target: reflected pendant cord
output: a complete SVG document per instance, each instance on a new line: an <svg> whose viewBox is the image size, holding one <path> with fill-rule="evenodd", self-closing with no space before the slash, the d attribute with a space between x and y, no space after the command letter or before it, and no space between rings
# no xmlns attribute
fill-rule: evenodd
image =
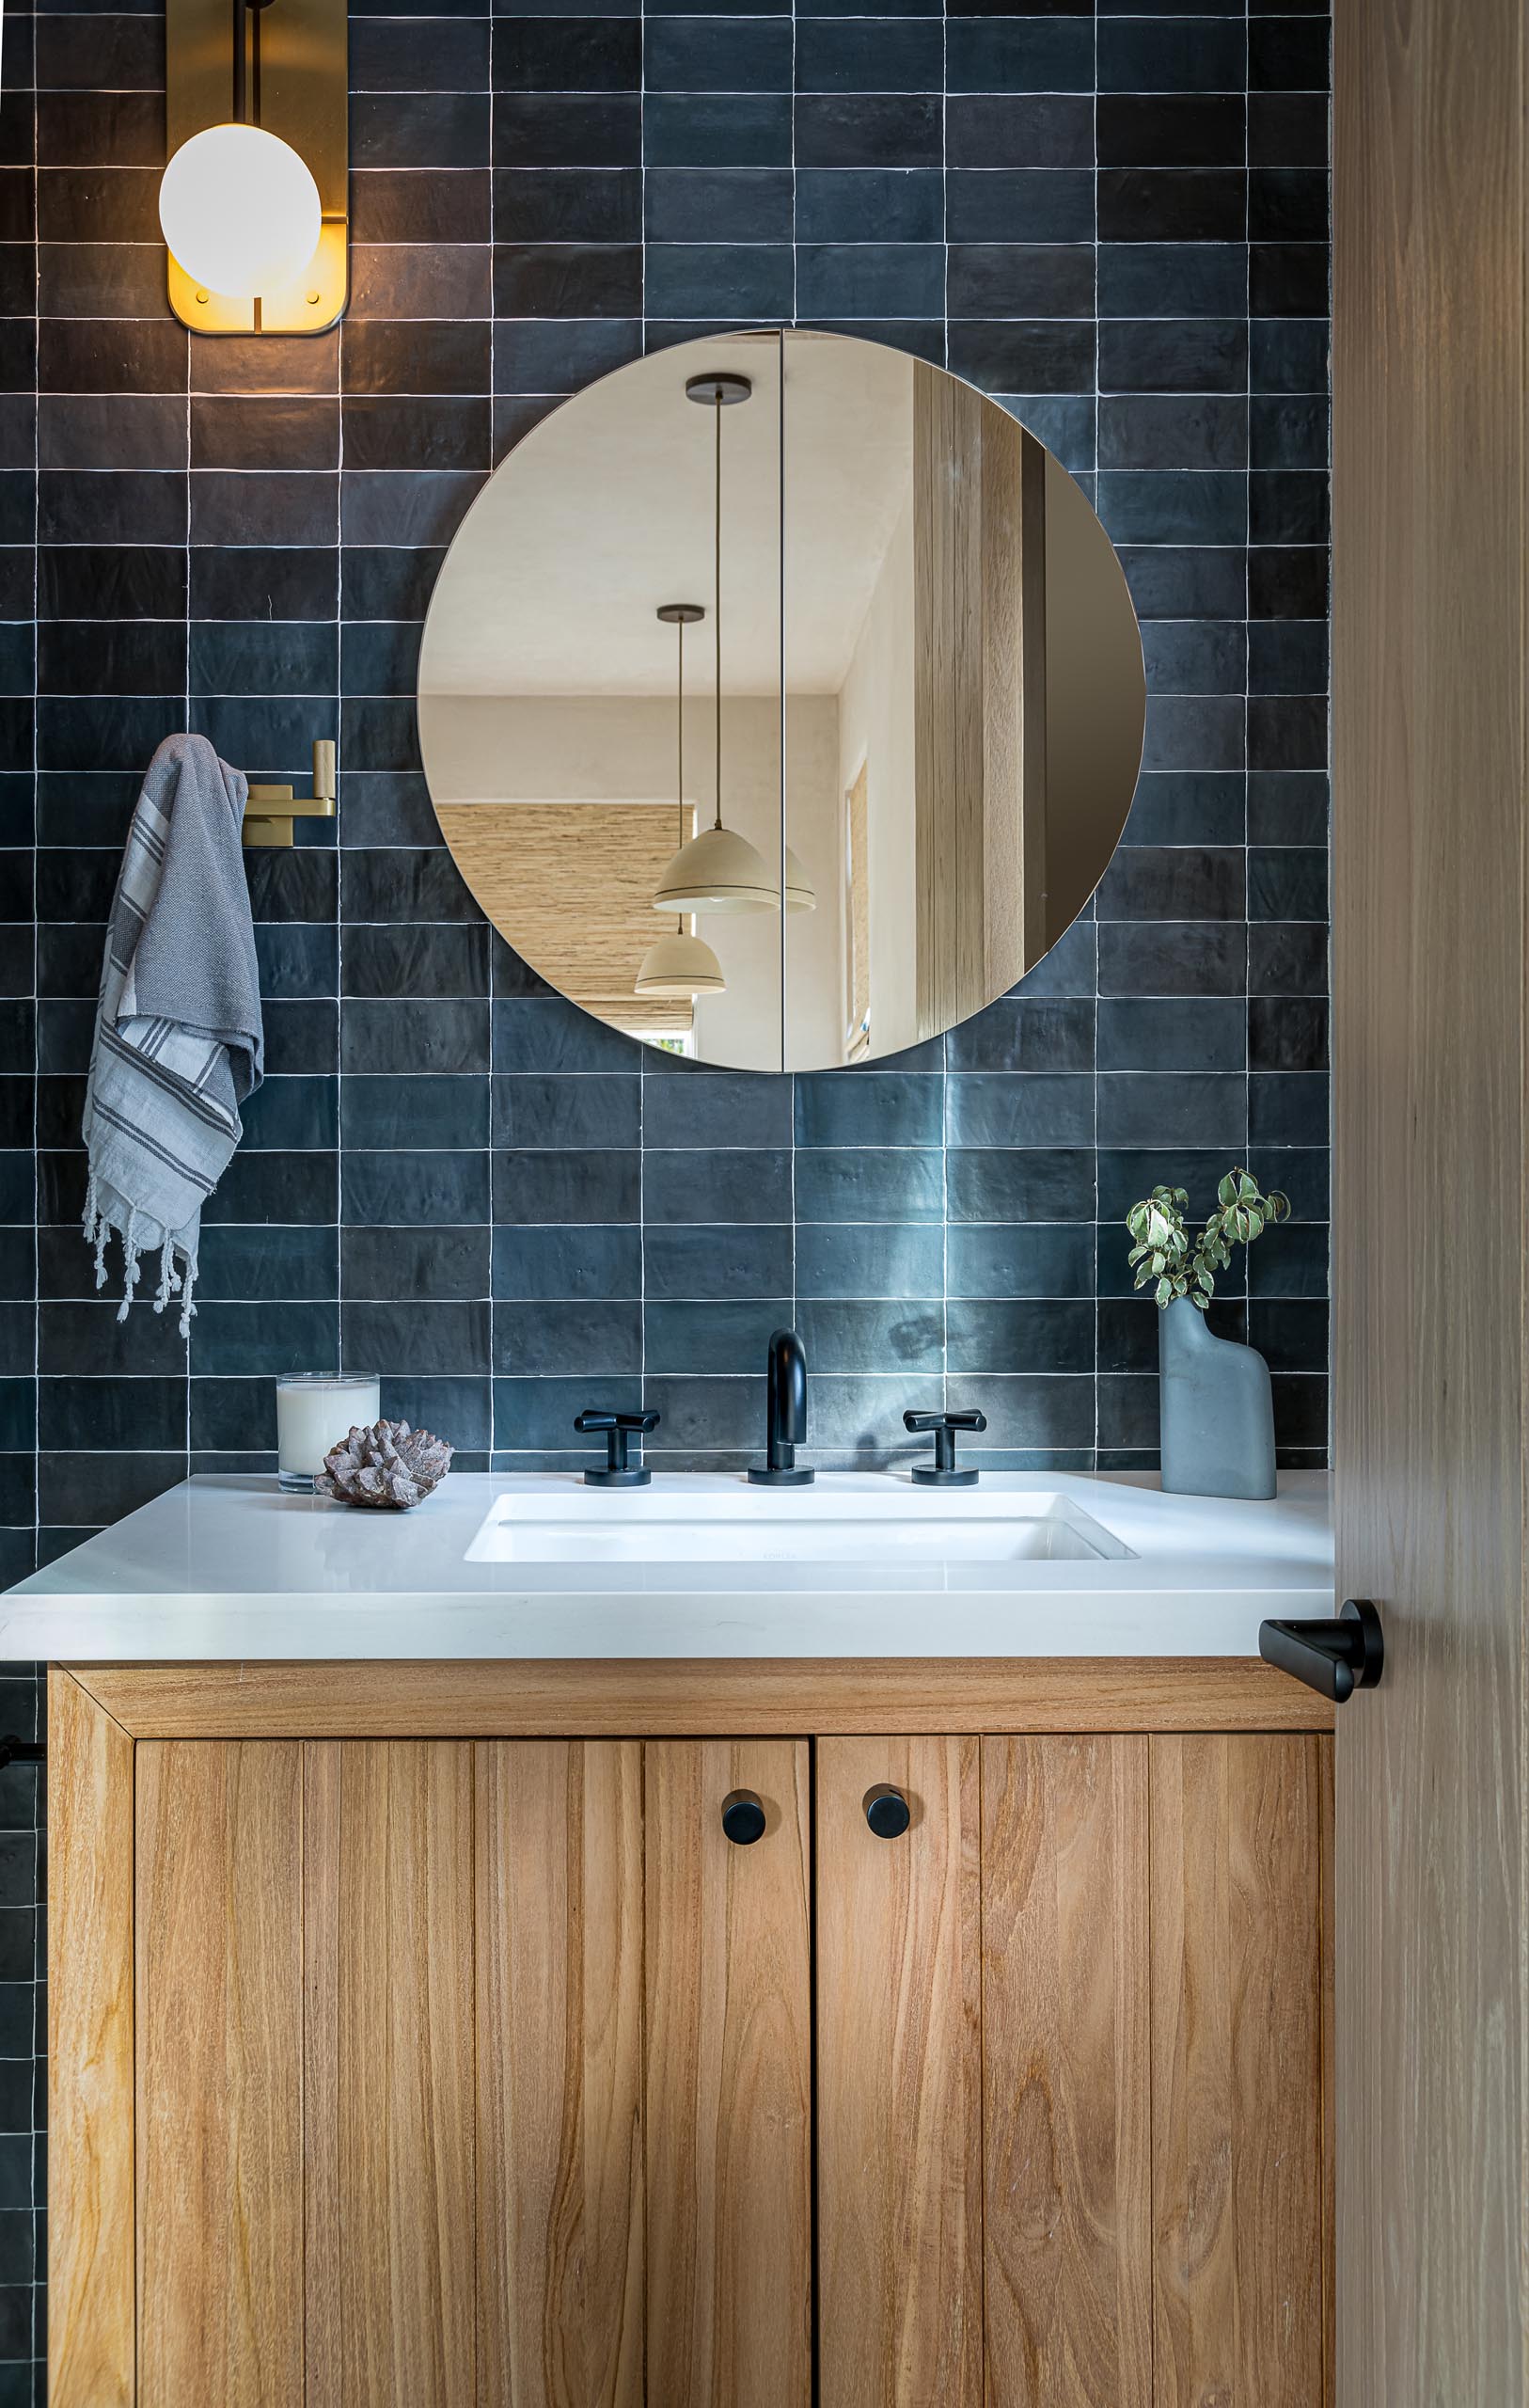
<svg viewBox="0 0 1529 2408"><path fill-rule="evenodd" d="M719 831L722 826L722 708L720 609L722 389L718 382L714 400L715 440L714 585L716 796L714 828Z"/></svg>
<svg viewBox="0 0 1529 2408"><path fill-rule="evenodd" d="M683 616L677 622L678 644L677 710L677 774L678 848L683 849L686 842L686 817L684 795L684 663L685 620ZM676 934L684 935L685 916L682 912L676 914Z"/></svg>

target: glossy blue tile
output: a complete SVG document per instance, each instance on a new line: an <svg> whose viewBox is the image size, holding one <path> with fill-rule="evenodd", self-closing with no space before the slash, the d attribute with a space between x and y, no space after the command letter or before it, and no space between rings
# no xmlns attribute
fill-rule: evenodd
<svg viewBox="0 0 1529 2408"><path fill-rule="evenodd" d="M951 1146L1057 1148L1093 1143L1095 1133L1095 1080L1080 1074L1032 1072L1020 1075L1001 1072L954 1073L946 1083L947 1138Z"/></svg>
<svg viewBox="0 0 1529 2408"><path fill-rule="evenodd" d="M859 1300L812 1300L798 1306L797 1322L815 1377L843 1373L889 1374L900 1371L938 1373L944 1368L946 1310L939 1300L886 1302Z"/></svg>
<svg viewBox="0 0 1529 2408"><path fill-rule="evenodd" d="M990 1225L953 1226L948 1234L946 1277L950 1298L1092 1297L1095 1288L1095 1234L1092 1225Z"/></svg>
<svg viewBox="0 0 1529 2408"><path fill-rule="evenodd" d="M798 1299L938 1299L944 1291L947 1233L941 1226L845 1223L834 1224L801 1223L796 1231L795 1287Z"/></svg>
<svg viewBox="0 0 1529 2408"><path fill-rule="evenodd" d="M792 1141L792 1082L788 1079L744 1073L686 1072L676 1070L645 1081L641 1104L642 1142L649 1149L786 1146Z"/></svg>
<svg viewBox="0 0 1529 2408"><path fill-rule="evenodd" d="M497 1303L492 1335L495 1372L512 1377L636 1375L643 1369L645 1316L638 1301L575 1300Z"/></svg>
<svg viewBox="0 0 1529 2408"><path fill-rule="evenodd" d="M633 1225L607 1226L500 1226L492 1232L492 1292L496 1298L517 1300L639 1299L644 1293L642 1233Z"/></svg>
<svg viewBox="0 0 1529 2408"><path fill-rule="evenodd" d="M643 1314L645 1377L669 1374L758 1374L773 1330L793 1323L792 1299L784 1295L773 1299L651 1302ZM811 1334L802 1316L796 1316L815 1370L818 1366Z"/></svg>
<svg viewBox="0 0 1529 2408"><path fill-rule="evenodd" d="M796 1156L796 1206L797 1221L918 1223L939 1220L943 1210L943 1154L934 1149L825 1147L802 1151Z"/></svg>
<svg viewBox="0 0 1529 2408"><path fill-rule="evenodd" d="M938 1145L942 1134L943 1083L937 1077L865 1070L849 1077L830 1072L800 1076L796 1080L795 1133L797 1147L903 1147Z"/></svg>

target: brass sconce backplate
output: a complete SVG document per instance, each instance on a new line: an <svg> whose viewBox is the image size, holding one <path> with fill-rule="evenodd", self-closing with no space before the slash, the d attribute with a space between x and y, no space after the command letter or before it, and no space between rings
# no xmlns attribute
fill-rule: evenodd
<svg viewBox="0 0 1529 2408"><path fill-rule="evenodd" d="M318 186L323 221L319 249L306 275L286 290L251 301L228 298L197 284L171 255L168 260L168 299L176 317L196 332L226 335L318 333L332 327L343 314L348 297L348 0L274 0L261 10L261 125L289 144L305 160ZM194 135L230 118L233 66L232 11L228 0L166 0L166 158Z"/></svg>

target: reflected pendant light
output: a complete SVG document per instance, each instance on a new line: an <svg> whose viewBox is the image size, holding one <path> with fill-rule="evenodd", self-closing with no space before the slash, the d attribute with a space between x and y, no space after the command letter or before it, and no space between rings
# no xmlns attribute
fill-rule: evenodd
<svg viewBox="0 0 1529 2408"><path fill-rule="evenodd" d="M682 1000L726 991L726 982L716 954L700 937L684 932L683 914L674 934L661 936L645 953L637 974L635 992L640 996ZM678 632L677 712L677 769L676 785L683 852L685 825L684 766L684 642L686 626L704 618L702 607L688 602L661 606L656 613L660 621L676 626Z"/></svg>
<svg viewBox="0 0 1529 2408"><path fill-rule="evenodd" d="M652 901L655 911L742 914L778 909L779 891L764 858L748 839L722 824L722 681L720 604L721 548L721 415L724 407L748 401L753 389L748 377L730 372L715 372L686 380L686 398L713 408L715 433L714 590L716 798L714 825L683 846L667 866Z"/></svg>
<svg viewBox="0 0 1529 2408"><path fill-rule="evenodd" d="M784 848L784 866L787 912L796 912L815 910L816 896L805 867L793 848L787 844Z"/></svg>

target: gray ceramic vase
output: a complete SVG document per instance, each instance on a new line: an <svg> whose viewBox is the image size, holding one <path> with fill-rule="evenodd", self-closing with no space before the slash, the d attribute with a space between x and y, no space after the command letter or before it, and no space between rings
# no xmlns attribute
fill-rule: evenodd
<svg viewBox="0 0 1529 2408"><path fill-rule="evenodd" d="M1161 1481L1163 1491L1250 1499L1272 1498L1277 1493L1270 1378L1264 1357L1249 1347L1214 1337L1204 1315L1188 1298L1177 1298L1159 1312Z"/></svg>

